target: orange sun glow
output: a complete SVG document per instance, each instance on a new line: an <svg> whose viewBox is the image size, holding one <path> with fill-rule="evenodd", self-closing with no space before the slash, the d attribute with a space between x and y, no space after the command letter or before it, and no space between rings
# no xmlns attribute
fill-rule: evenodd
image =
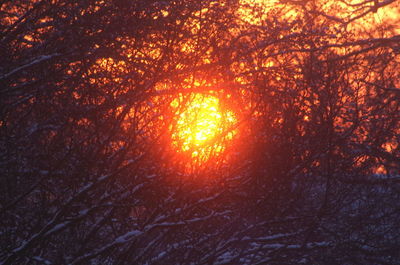
<svg viewBox="0 0 400 265"><path fill-rule="evenodd" d="M223 152L228 142L232 140L236 133L233 127L236 122L235 114L229 110L223 110L220 100L216 97L207 95L195 94L190 99L184 100L182 96L174 100L170 105L175 109L177 114L173 126L171 124L172 134L172 142L175 149L182 153L189 154L192 158L196 158L201 161L205 161L209 159L211 155L217 155Z"/></svg>

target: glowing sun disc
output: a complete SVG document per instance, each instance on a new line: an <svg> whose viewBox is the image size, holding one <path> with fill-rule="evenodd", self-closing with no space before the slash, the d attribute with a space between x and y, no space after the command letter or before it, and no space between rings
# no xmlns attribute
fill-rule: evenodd
<svg viewBox="0 0 400 265"><path fill-rule="evenodd" d="M221 153L226 146L227 140L232 140L237 131L231 129L236 122L236 118L233 112L228 110L222 110L220 100L214 96L198 94L193 94L189 100L185 101L180 97L174 100L171 105L176 111L175 126L172 130L172 142L174 147L180 152L186 153L190 154L192 158L201 158L201 160L207 160L211 153L216 154Z"/></svg>

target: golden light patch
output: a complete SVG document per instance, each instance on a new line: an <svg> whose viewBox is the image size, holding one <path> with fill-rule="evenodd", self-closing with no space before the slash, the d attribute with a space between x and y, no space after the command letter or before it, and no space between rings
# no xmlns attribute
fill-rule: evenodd
<svg viewBox="0 0 400 265"><path fill-rule="evenodd" d="M221 106L220 101L217 97L199 94L195 94L187 99L180 97L174 100L171 105L175 110L176 116L173 124L170 128L172 131L172 143L174 147L178 152L187 154L192 158L196 158L197 161L207 161L213 155L221 154L230 140L231 141L236 133L236 130L233 128L236 122L236 118L233 112L228 110L223 110Z"/></svg>

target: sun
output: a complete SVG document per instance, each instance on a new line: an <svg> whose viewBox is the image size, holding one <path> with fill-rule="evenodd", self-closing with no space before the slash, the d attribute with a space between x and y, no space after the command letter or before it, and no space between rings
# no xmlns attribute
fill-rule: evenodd
<svg viewBox="0 0 400 265"><path fill-rule="evenodd" d="M234 128L236 123L236 117L232 110L224 110L220 101L217 97L209 95L197 94L192 94L188 99L181 96L175 99L171 104L176 113L173 125L170 128L172 132L172 144L177 151L188 155L192 158L197 158L197 160L206 161L213 155L218 155L222 153L237 132Z"/></svg>

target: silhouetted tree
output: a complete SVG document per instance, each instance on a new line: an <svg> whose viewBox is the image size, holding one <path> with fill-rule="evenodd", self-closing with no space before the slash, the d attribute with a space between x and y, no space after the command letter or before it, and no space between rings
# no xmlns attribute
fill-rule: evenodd
<svg viewBox="0 0 400 265"><path fill-rule="evenodd" d="M381 25L372 18L383 9L399 7L399 1L282 1L272 4L248 1L192 1L188 0L166 1L97 1L36 1L0 1L0 264L372 264L398 264L400 259L400 206L399 202L400 140L400 77L399 36L395 26L398 18ZM237 134L220 155L210 146L208 161L189 161L187 156L170 147L177 111L173 103L178 99L182 107L197 94L218 96L223 107L235 112L238 120L235 128L225 128L224 134L237 130ZM214 141L223 142L227 139L221 136Z"/></svg>

